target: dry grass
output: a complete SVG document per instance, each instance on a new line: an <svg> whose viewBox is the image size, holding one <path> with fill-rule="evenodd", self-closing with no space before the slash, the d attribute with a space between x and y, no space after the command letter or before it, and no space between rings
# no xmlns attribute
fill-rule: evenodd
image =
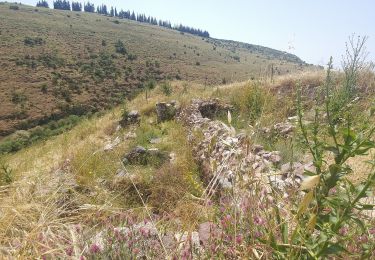
<svg viewBox="0 0 375 260"><path fill-rule="evenodd" d="M16 153L4 156L1 161L7 162L13 170L16 180L10 185L0 187L0 252L3 256L38 257L45 255L64 258L73 250L72 256L78 257L87 251L87 246L93 235L102 229L107 218L130 211L141 219L146 217L148 212L158 213L166 218L156 224L161 229L194 231L199 223L214 219L215 208L201 206L199 198L202 191L202 184L185 135L185 129L177 122L166 122L156 125L155 102L177 100L181 106L185 106L194 98L219 97L229 102L235 99L246 104L246 99L240 99L254 92L254 84L259 84L261 93L266 95L266 106L259 119L263 125L285 119L288 114L289 100L280 101L266 88L270 83L249 82L210 87L195 83L181 82L172 82L172 96L165 96L159 86L152 90L147 101L143 93L127 104L127 109L138 109L142 114L141 126L135 130L137 139L124 141L112 151L105 153L102 149L105 144L117 136L123 137L131 128L115 131L117 123L121 116L121 107L111 110L104 115L82 121L71 131L31 146ZM156 147L164 151L176 153L176 161L170 165L166 164L159 168L155 166L139 166L125 167L134 176L113 186L116 170L123 167L120 160L124 153L139 143L149 147ZM301 75L277 79L273 86L286 87L291 82L295 82ZM365 177L362 157L359 161L352 162L355 176ZM162 138L162 143L153 145L149 144L148 138L153 135ZM318 82L320 75L312 73L304 82ZM274 106L278 106L278 113L273 112ZM243 110L237 115L241 116L248 111ZM142 194L143 203L138 193Z"/></svg>
<svg viewBox="0 0 375 260"><path fill-rule="evenodd" d="M123 19L119 20L119 25L112 22L117 19L88 13L78 13L42 8L36 8L23 5L17 11L9 10L9 4L2 4L0 8L2 34L0 38L0 59L2 63L0 90L0 96L2 101L0 113L0 132L2 136L13 132L16 126L25 123L26 119L33 121L52 114L63 114L67 110L63 107L82 104L89 110L94 106L101 108L116 103L125 94L129 96L142 85L146 78L152 75L156 80L180 78L187 81L205 83L209 85L218 84L225 78L227 82L263 77L267 72L267 68L274 63L281 75L291 71L303 70L311 66L301 66L297 63L279 60L272 56L272 50L250 50L232 43L206 39L188 34L183 35L176 31ZM97 63L101 52L117 56L111 59L119 75L116 79L106 78L96 81L96 73L83 73L83 64ZM16 65L16 60L29 61L27 55L37 60L41 54L50 54L55 53L65 61L65 65L54 69L42 65L32 68L25 65ZM130 54L137 55L137 60L131 61L121 55L115 53L114 43L119 40L123 41ZM31 47L24 45L24 37L40 37L46 42L42 45ZM24 95L26 99L24 105L11 102L13 92ZM161 65L153 68L150 75L151 67L145 65L156 62ZM65 100L62 93L69 93L71 102ZM234 54L240 58L240 62L233 59ZM95 66L96 72L103 69L99 66ZM48 89L44 92L40 90L43 85ZM25 118L16 115L23 112ZM104 39L106 46L101 46ZM57 82L53 81L56 74ZM29 123L23 127L30 127ZM195 63L200 62L200 67ZM10 117L7 121L4 117Z"/></svg>

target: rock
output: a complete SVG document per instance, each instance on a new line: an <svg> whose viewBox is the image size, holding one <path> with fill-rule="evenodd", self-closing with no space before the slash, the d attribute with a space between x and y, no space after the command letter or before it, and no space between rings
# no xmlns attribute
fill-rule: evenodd
<svg viewBox="0 0 375 260"><path fill-rule="evenodd" d="M170 103L162 102L158 102L156 105L157 120L159 124L160 123L165 121L172 120L175 116L177 111L175 102L174 104Z"/></svg>
<svg viewBox="0 0 375 260"><path fill-rule="evenodd" d="M177 241L176 240L173 233L169 232L164 236L162 238L163 243L165 247L165 248L171 250L175 249L177 245Z"/></svg>
<svg viewBox="0 0 375 260"><path fill-rule="evenodd" d="M119 137L116 137L113 141L109 143L104 146L104 151L110 151L114 149L114 148L120 144L121 140Z"/></svg>
<svg viewBox="0 0 375 260"><path fill-rule="evenodd" d="M252 150L253 150L254 153L257 154L265 149L264 148L264 147L260 145L254 145Z"/></svg>
<svg viewBox="0 0 375 260"><path fill-rule="evenodd" d="M129 180L136 178L136 175L127 171L124 169L118 169L112 181L111 187L114 189L122 189L124 183L126 186L129 182Z"/></svg>
<svg viewBox="0 0 375 260"><path fill-rule="evenodd" d="M281 135L285 136L291 134L293 132L294 128L294 127L291 123L287 122L283 123L280 123L276 124L273 126L273 130Z"/></svg>
<svg viewBox="0 0 375 260"><path fill-rule="evenodd" d="M210 240L212 239L212 240L220 236L221 231L214 223L210 222L206 222L199 225L199 229L198 231L200 242L202 245L206 245L209 244Z"/></svg>
<svg viewBox="0 0 375 260"><path fill-rule="evenodd" d="M168 154L156 148L153 148L147 149L141 146L136 146L138 147L133 148L130 152L125 155L123 160L124 164L137 165L143 165L152 164L158 166L159 166L167 160L168 160L169 156Z"/></svg>
<svg viewBox="0 0 375 260"><path fill-rule="evenodd" d="M225 113L225 114L229 111L233 110L233 107L227 104L222 103L219 99L211 99L213 100L204 101L200 103L199 108L198 108L202 116L202 117L212 119L220 114Z"/></svg>
<svg viewBox="0 0 375 260"><path fill-rule="evenodd" d="M126 153L124 160L123 159L124 164L147 164L146 160L147 155L147 151L144 147L140 146L138 146L134 148L127 154Z"/></svg>
<svg viewBox="0 0 375 260"><path fill-rule="evenodd" d="M169 154L169 159L170 163L175 163L176 159L176 154L173 152Z"/></svg>
<svg viewBox="0 0 375 260"><path fill-rule="evenodd" d="M129 132L125 134L124 138L128 140L129 139L135 139L137 136L135 132Z"/></svg>
<svg viewBox="0 0 375 260"><path fill-rule="evenodd" d="M128 113L124 113L123 117L119 122L122 127L125 127L129 125L135 124L139 124L140 120L140 115L138 111L137 110L133 110Z"/></svg>
<svg viewBox="0 0 375 260"><path fill-rule="evenodd" d="M162 139L160 138L152 138L149 142L152 144L157 144L161 143Z"/></svg>
<svg viewBox="0 0 375 260"><path fill-rule="evenodd" d="M279 154L275 153L273 153L270 158L269 160L273 163L276 164L280 163L282 158L281 157Z"/></svg>
<svg viewBox="0 0 375 260"><path fill-rule="evenodd" d="M267 135L271 132L270 128L264 127L260 129L260 132L263 134Z"/></svg>
<svg viewBox="0 0 375 260"><path fill-rule="evenodd" d="M190 233L189 232L179 233L175 234L175 238L180 245L181 248L183 248L187 246L189 244L191 244L193 251L199 250L200 248L200 244L199 233L195 231L194 231Z"/></svg>

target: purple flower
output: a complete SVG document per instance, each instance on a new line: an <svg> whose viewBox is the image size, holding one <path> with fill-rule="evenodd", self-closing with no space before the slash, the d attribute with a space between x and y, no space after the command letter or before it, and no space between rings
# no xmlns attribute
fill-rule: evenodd
<svg viewBox="0 0 375 260"><path fill-rule="evenodd" d="M68 256L72 256L73 254L73 249L74 248L70 247L66 249L66 253Z"/></svg>
<svg viewBox="0 0 375 260"><path fill-rule="evenodd" d="M263 219L258 216L255 216L254 219L254 223L258 225L263 225L265 222Z"/></svg>
<svg viewBox="0 0 375 260"><path fill-rule="evenodd" d="M260 238L262 236L261 232L257 231L255 231L254 236L256 238Z"/></svg>
<svg viewBox="0 0 375 260"><path fill-rule="evenodd" d="M365 243L369 242L368 241L368 237L366 235L362 235L364 236L360 236L358 239L358 242Z"/></svg>
<svg viewBox="0 0 375 260"><path fill-rule="evenodd" d="M90 247L90 252L93 254L99 253L101 251L99 246L96 244L92 244Z"/></svg>
<svg viewBox="0 0 375 260"><path fill-rule="evenodd" d="M348 233L348 228L344 227L343 227L339 230L339 234L342 236L346 236Z"/></svg>
<svg viewBox="0 0 375 260"><path fill-rule="evenodd" d="M243 243L242 242L242 235L237 235L236 239L236 243L239 244Z"/></svg>

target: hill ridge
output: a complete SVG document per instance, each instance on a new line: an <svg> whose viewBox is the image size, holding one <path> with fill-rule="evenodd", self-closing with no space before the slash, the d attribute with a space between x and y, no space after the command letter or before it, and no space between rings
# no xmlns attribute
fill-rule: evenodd
<svg viewBox="0 0 375 260"><path fill-rule="evenodd" d="M98 111L120 103L125 99L144 89L149 80L161 81L182 80L212 85L229 82L269 77L307 69L308 65L279 51L268 48L264 49L254 45L201 37L126 19L95 15L91 13L81 13L17 5L18 10L10 9L14 4L1 3L0 13L3 18L0 22L1 29L0 42L0 63L4 69L0 72L0 76L3 80L0 85L3 108L0 112L0 136L6 136L17 130L26 130L37 125L72 115L80 115Z"/></svg>

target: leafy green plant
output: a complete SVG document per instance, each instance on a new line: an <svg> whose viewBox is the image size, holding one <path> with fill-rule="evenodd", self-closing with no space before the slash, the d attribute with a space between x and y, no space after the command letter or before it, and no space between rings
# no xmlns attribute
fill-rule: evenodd
<svg viewBox="0 0 375 260"><path fill-rule="evenodd" d="M2 164L0 170L1 175L0 176L0 184L2 183L7 184L7 185L12 183L14 179L13 172L9 165L5 164Z"/></svg>
<svg viewBox="0 0 375 260"><path fill-rule="evenodd" d="M164 95L169 96L172 94L172 88L170 83L166 81L167 82L163 82L161 85L161 89Z"/></svg>
<svg viewBox="0 0 375 260"><path fill-rule="evenodd" d="M118 40L115 44L115 48L116 52L124 55L127 54L127 51L124 44L121 40Z"/></svg>
<svg viewBox="0 0 375 260"><path fill-rule="evenodd" d="M151 90L155 88L156 84L155 80L151 79L149 80L148 81L144 83L143 87L145 91L145 97L147 101L148 99L148 95Z"/></svg>
<svg viewBox="0 0 375 260"><path fill-rule="evenodd" d="M368 223L361 212L365 210L372 210L375 206L366 203L366 199L370 196L375 183L375 159L369 162L373 167L366 180L359 185L355 185L347 178L352 171L347 161L351 158L365 155L371 149L375 148L374 137L375 127L368 124L357 126L353 125L353 118L352 109L358 97L355 92L356 80L360 71L358 59L361 55L366 38L359 38L354 48L348 51L346 65L344 66L345 78L337 88L334 84L331 77L332 66L332 57L329 63L322 97L323 102L316 101L314 122L310 125L304 124L301 96L301 91L298 95L297 109L299 121L299 126L303 139L304 144L312 157L316 172L304 171L308 176L300 187L305 193L298 206L295 217L297 221L289 239L284 241L288 245L282 247L275 245L281 254L296 257L303 255L307 259L320 259L343 254L364 259L371 256L375 246L367 243L360 245L361 249L351 253L349 249L354 237L368 236ZM348 232L348 227L359 227Z"/></svg>

